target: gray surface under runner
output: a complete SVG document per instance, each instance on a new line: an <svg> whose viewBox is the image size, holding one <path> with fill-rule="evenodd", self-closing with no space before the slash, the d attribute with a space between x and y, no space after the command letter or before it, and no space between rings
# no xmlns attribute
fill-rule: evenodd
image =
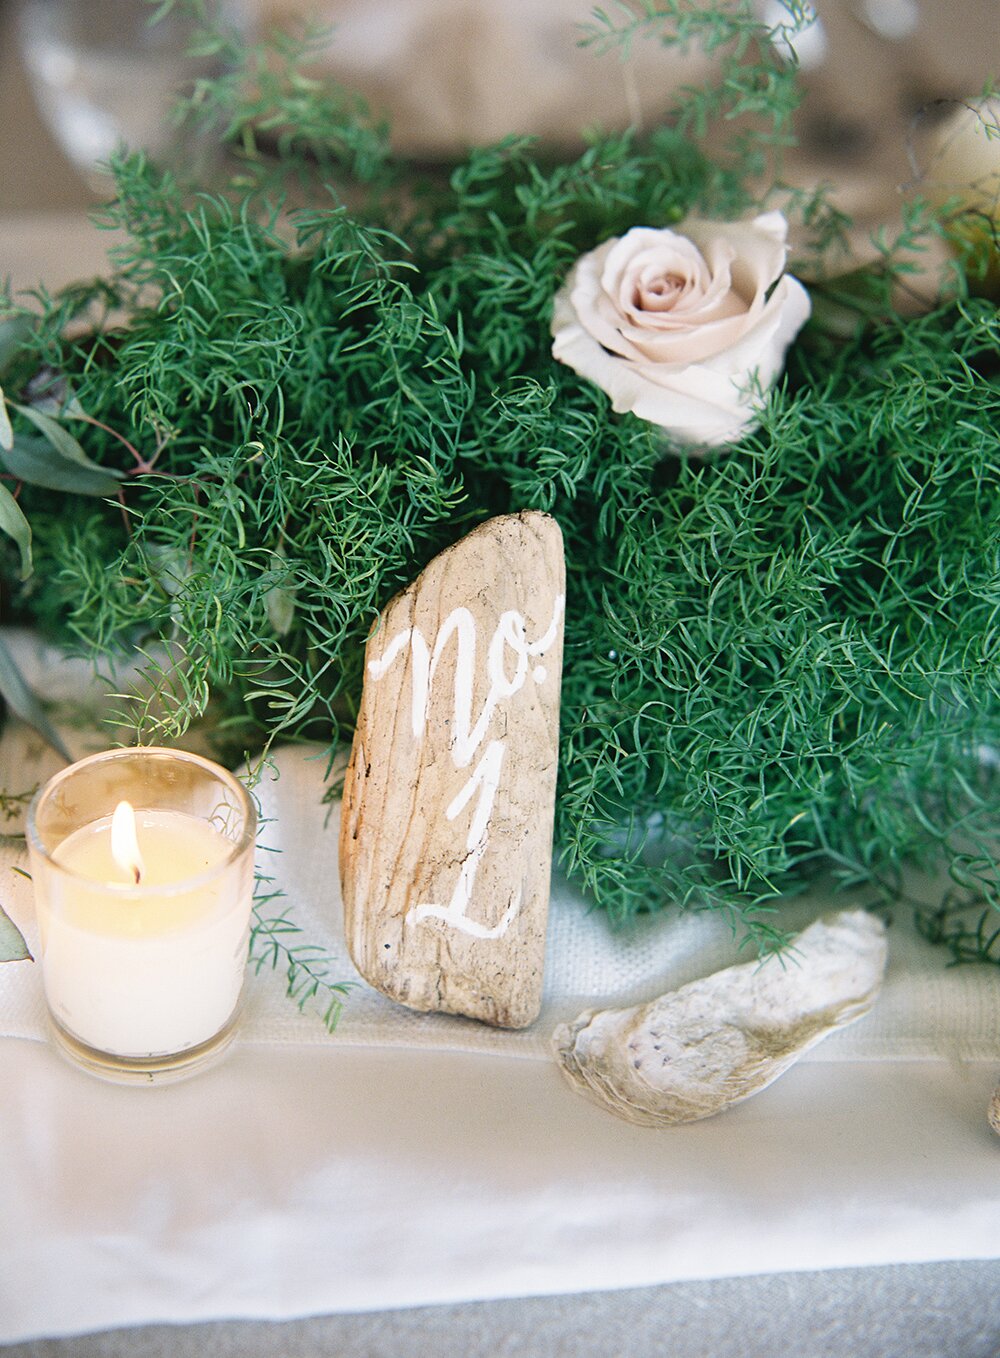
<svg viewBox="0 0 1000 1358"><path fill-rule="evenodd" d="M280 1323L237 1321L175 1326L160 1325L0 1347L3 1358L272 1358L490 1358L744 1358L1000 1358L1000 1261L971 1261L773 1275L676 1284L617 1292L473 1303L384 1312L317 1317Z"/></svg>

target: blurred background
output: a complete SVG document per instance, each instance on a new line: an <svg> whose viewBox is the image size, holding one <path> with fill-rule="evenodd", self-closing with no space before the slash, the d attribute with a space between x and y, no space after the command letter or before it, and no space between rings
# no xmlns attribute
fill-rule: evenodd
<svg viewBox="0 0 1000 1358"><path fill-rule="evenodd" d="M670 102L671 90L704 74L704 57L666 53L653 42L638 42L628 64L614 52L599 58L578 44L594 0L311 0L224 0L229 16L250 34L309 15L334 28L334 38L317 63L391 119L398 149L420 160L448 160L469 144L492 141L508 132L532 132L561 149L574 145L582 127L650 123ZM66 220L101 198L105 187L94 165L119 138L161 150L169 135L169 90L191 70L185 58L186 24L175 16L150 31L145 0L0 0L0 272L22 282L54 217ZM823 180L836 186L838 203L866 230L897 218L903 195L926 174L936 131L963 102L974 99L1000 68L1000 3L996 0L817 0L817 22L797 44L808 93L799 121L800 146L788 166L788 178L804 186ZM92 262L69 250L53 263L65 275ZM754 0L762 17L774 22L782 13L775 0Z"/></svg>

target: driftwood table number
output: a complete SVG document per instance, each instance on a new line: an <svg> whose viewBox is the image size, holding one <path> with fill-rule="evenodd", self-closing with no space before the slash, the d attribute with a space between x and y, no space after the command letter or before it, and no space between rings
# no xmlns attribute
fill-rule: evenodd
<svg viewBox="0 0 1000 1358"><path fill-rule="evenodd" d="M527 512L491 519L438 557L385 608L367 642L364 689L341 811L340 859L347 939L355 965L372 986L411 1008L462 1014L502 1027L524 1027L540 1012L557 763L565 584L561 533L555 521L543 513Z"/></svg>

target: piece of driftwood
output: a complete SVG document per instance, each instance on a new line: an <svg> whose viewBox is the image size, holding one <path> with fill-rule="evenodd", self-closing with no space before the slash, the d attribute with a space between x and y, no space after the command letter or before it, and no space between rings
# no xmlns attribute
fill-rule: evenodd
<svg viewBox="0 0 1000 1358"><path fill-rule="evenodd" d="M411 1008L466 1015L502 1027L526 1027L540 1009L550 877L557 758L565 583L561 532L553 519L537 511L491 519L432 561L415 581L388 604L368 639L363 694L344 792L340 841L340 865L348 947L359 972L377 989Z"/></svg>
<svg viewBox="0 0 1000 1358"><path fill-rule="evenodd" d="M886 962L885 927L874 915L856 909L818 919L794 939L788 954L730 967L634 1008L585 1012L571 1023L558 1026L553 1036L555 1055L566 1078L578 1091L615 1114L640 1125L661 1127L709 1117L764 1089L821 1038L866 1014L879 994Z"/></svg>

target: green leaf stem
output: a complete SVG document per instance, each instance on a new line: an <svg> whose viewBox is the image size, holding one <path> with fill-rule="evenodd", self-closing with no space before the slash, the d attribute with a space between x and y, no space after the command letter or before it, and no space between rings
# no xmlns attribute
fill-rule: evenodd
<svg viewBox="0 0 1000 1358"><path fill-rule="evenodd" d="M12 539L17 546L20 556L20 579L25 580L32 574L32 532L29 524L13 495L4 485L0 484L0 530Z"/></svg>
<svg viewBox="0 0 1000 1358"><path fill-rule="evenodd" d="M56 418L34 407L11 402L12 407L34 424L60 458L90 473L99 473L106 479L119 477L121 473L111 472L99 467L87 456L79 442Z"/></svg>
<svg viewBox="0 0 1000 1358"><path fill-rule="evenodd" d="M0 448L0 463L11 475L28 484L72 494L101 497L114 495L119 488L120 474L74 458L69 458L48 440L37 436L13 435L9 448Z"/></svg>
<svg viewBox="0 0 1000 1358"><path fill-rule="evenodd" d="M0 694L6 701L11 711L40 735L68 764L72 758L37 698L28 686L5 642L0 637Z"/></svg>
<svg viewBox="0 0 1000 1358"><path fill-rule="evenodd" d="M0 450L8 450L12 447L14 436L6 406L6 400L1 386L0 388Z"/></svg>

